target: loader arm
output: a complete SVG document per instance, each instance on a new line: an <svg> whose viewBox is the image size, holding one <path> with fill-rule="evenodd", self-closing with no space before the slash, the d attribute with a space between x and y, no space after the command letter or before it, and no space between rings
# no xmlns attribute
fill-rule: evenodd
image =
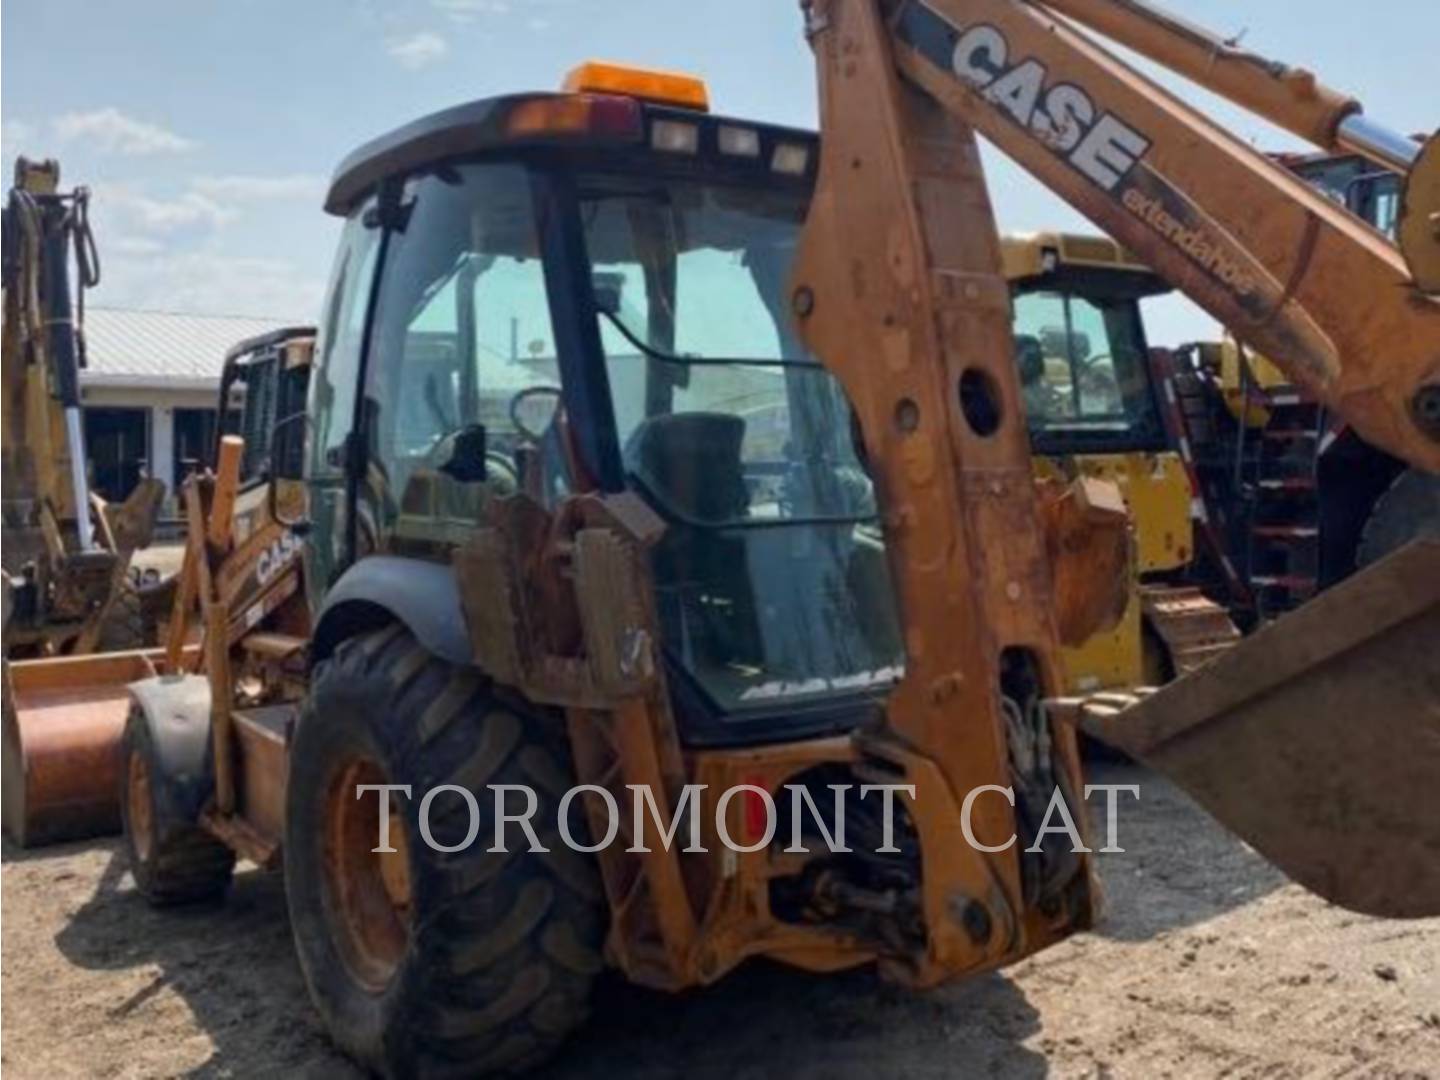
<svg viewBox="0 0 1440 1080"><path fill-rule="evenodd" d="M933 761L956 803L1007 774L1021 792L1046 754L1048 779L1070 794L1079 786L1073 744L1060 708L1016 718L1027 678L1050 698L1058 685L1057 574L1044 548L1044 513L1035 495L999 245L975 135L983 134L1379 445L1421 468L1440 469L1440 305L1414 285L1405 260L1387 240L1120 61L1051 8L1021 0L815 0L804 8L818 70L822 144L817 188L791 280L793 309L803 338L848 390L881 499L888 555L906 633L907 665L870 752L882 757L887 740ZM1440 736L1419 674L1373 662L1349 668L1378 711L1397 706L1377 738L1414 749L1435 766L1393 775L1335 768L1335 756L1294 753L1295 724L1274 725L1263 703L1231 725L1239 706L1189 702L1186 730L1166 729L1193 753L1169 754L1153 739L1146 755L1246 839L1262 832L1247 809L1268 768L1290 770L1289 785L1332 813L1272 822L1256 843L1282 869L1329 899L1378 915L1440 914L1440 824L1424 776L1440 771ZM965 911L1021 912L1039 874L1041 907L1059 898L1082 905L1084 869L1056 894L1068 868L1046 854L990 854L980 874L967 856L925 867L933 962L943 966L965 938ZM1359 106L1277 66L1238 56L1214 65L1215 88L1328 141L1351 122ZM1074 2L1066 10L1111 16L1111 28L1133 28L1128 43L1197 76L1208 70L1178 42L1201 32L1168 21L1137 0ZM1266 696L1265 655L1239 647L1229 668L1257 700ZM1308 718L1307 736L1321 743L1364 718L1338 712ZM978 800L974 834L982 842L1003 832L1009 816ZM1286 674L1290 688L1312 689L1318 653ZM1146 703L1152 715L1191 693L1183 679ZM1225 777L1226 745L1255 759L1252 769ZM1044 934L1043 922L1007 923L999 927L1015 937ZM1337 828L1334 807L1351 807L1358 829ZM1379 861L1370 842L1380 830L1391 841Z"/></svg>

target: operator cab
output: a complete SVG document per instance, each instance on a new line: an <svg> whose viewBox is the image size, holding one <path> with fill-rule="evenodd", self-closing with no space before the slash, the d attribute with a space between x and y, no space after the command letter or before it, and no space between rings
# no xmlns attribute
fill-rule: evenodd
<svg viewBox="0 0 1440 1080"><path fill-rule="evenodd" d="M1062 233L1004 237L1001 255L1013 295L1016 359L1031 438L1036 454L1059 456L1081 453L1157 452L1167 448L1167 440L1156 398L1140 306L1143 299L1170 291L1170 286L1108 237Z"/></svg>
<svg viewBox="0 0 1440 1080"><path fill-rule="evenodd" d="M739 743L844 730L870 718L902 671L903 653L872 486L855 443L856 426L840 385L801 344L790 325L787 281L814 182L819 146L813 133L711 116L703 83L688 77L589 63L572 72L564 93L502 96L434 114L363 147L340 165L326 203L347 221L319 331L307 473L313 528L308 581L322 590L346 565L372 551L440 559L482 519L487 501L522 491L550 506L579 491L636 491L667 523L652 563L664 647L683 736L693 744Z"/></svg>

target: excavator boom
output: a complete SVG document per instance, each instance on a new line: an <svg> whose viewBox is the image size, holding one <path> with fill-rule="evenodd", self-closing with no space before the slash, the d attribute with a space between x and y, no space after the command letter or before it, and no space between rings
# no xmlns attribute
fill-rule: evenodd
<svg viewBox="0 0 1440 1080"><path fill-rule="evenodd" d="M1297 384L1344 418L1368 441L1419 467L1440 472L1440 303L1418 292L1402 252L1378 232L1112 54L1058 11L1062 10L1109 33L1129 31L1126 42L1198 79L1207 72L1154 21L1153 9L1124 0L1050 5L1009 0L903 0L890 18L895 61L903 76L989 140L1150 265L1251 347L1275 360ZM1332 146L1359 106L1319 86L1312 76L1275 65L1239 60L1217 64L1206 85Z"/></svg>
<svg viewBox="0 0 1440 1080"><path fill-rule="evenodd" d="M975 137L982 134L1235 332L1375 444L1418 468L1440 471L1440 306L1409 269L1430 254L1398 250L1387 239L1126 64L1076 24L1081 22L1326 146L1353 145L1380 160L1408 157L1404 144L1363 119L1357 102L1321 87L1313 76L1238 51L1139 0L815 0L805 8L821 84L822 156L817 191L792 280L792 300L805 340L848 389L885 504L888 550L907 629L907 670L889 705L889 726L939 765L960 795L975 764L1018 749L994 703L1013 700L1016 665L1031 662L1050 688L1055 664L1054 591L1027 536L1044 536L1028 477L1028 453L998 246ZM1434 813L1433 770L1403 764L1412 747L1430 762L1440 741L1434 675L1417 656L1433 655L1437 597L1407 585L1440 579L1436 544L1416 545L1358 577L1315 611L1280 623L1229 653L1221 671L1180 679L1130 713L1117 704L1051 702L1049 718L1074 720L1159 767L1294 878L1337 904L1395 918L1440 914L1440 875L1415 869L1440 864L1440 814ZM1423 175L1410 185L1417 202L1435 185ZM1346 633L1321 632L1345 609ZM1404 619L1386 598L1407 597Z"/></svg>

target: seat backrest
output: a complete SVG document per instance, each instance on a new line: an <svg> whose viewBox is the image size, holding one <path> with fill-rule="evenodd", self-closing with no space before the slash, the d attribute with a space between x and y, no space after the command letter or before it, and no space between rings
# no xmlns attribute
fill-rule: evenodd
<svg viewBox="0 0 1440 1080"><path fill-rule="evenodd" d="M744 517L748 512L750 497L742 466L741 447L745 433L745 422L741 417L720 413L688 412L650 417L637 426L626 447L626 467L666 510L678 517L698 524L721 523Z"/></svg>

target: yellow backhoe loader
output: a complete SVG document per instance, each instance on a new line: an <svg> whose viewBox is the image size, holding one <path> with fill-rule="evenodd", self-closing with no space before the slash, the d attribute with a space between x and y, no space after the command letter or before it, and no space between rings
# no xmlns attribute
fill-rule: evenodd
<svg viewBox="0 0 1440 1080"><path fill-rule="evenodd" d="M1084 788L1073 724L1155 763L1295 879L1336 903L1391 918L1440 914L1436 653L1440 646L1440 552L1414 543L1154 696L1063 699L1060 649L1114 618L1127 590L1125 519L1113 486L1036 484L1011 327L1012 302L975 139L981 133L1387 450L1424 469L1440 468L1440 318L1434 233L1402 228L1400 248L1116 59L1080 23L1318 142L1404 158L1407 214L1429 223L1440 206L1440 142L1417 156L1308 74L1246 53L1134 0L816 0L805 13L819 73L822 136L712 114L698 79L590 63L562 91L491 98L424 118L361 147L338 167L325 206L346 222L318 329L306 411L276 410L270 445L303 428L303 463L277 452L241 528L241 446L186 492L197 594L205 608L204 672L135 682L121 769L127 847L139 889L158 903L222 894L237 855L282 868L296 949L314 1004L337 1044L387 1076L518 1070L546 1058L583 1019L594 976L608 964L646 986L676 990L712 982L754 955L822 972L870 963L901 984L921 987L1014 962L1090 925L1099 912L1093 855L1049 821L1055 798L1077 807ZM242 565L289 594L236 611Z"/></svg>
<svg viewBox="0 0 1440 1080"><path fill-rule="evenodd" d="M19 158L4 214L3 449L4 652L7 657L81 653L140 647L147 637L143 599L128 577L133 552L148 545L164 487L158 480L143 479L123 505L110 506L89 490L78 375L84 364L83 295L99 281L99 261L88 219L89 191L83 187L62 193L58 163Z"/></svg>
<svg viewBox="0 0 1440 1080"><path fill-rule="evenodd" d="M88 219L89 190L61 191L59 164L18 159L4 214L3 379L3 484L0 587L3 591L3 818L5 830L24 843L119 826L112 793L119 725L104 719L125 704L124 682L155 671L131 654L110 660L92 654L141 649L154 635L156 612L168 596L164 583L142 588L131 577L133 555L148 546L165 485L143 478L125 502L112 506L89 489L78 376L84 365L83 296L99 279L99 261ZM31 816L39 830L26 829Z"/></svg>

